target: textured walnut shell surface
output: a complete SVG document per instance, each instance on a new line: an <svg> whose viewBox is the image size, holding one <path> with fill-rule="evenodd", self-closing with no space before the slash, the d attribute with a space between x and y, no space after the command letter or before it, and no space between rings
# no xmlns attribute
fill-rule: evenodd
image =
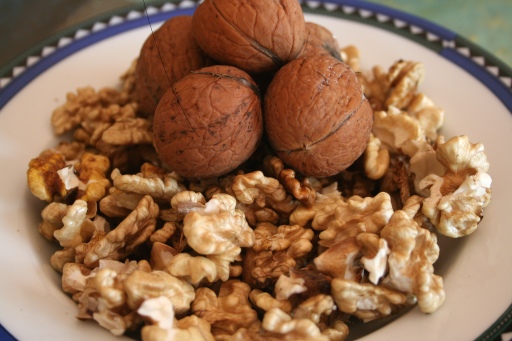
<svg viewBox="0 0 512 341"><path fill-rule="evenodd" d="M364 151L369 138L373 122L373 112L368 102L364 96L356 75L347 65L331 57L323 56L317 56L308 58L300 58L289 63L277 72L266 93L264 107L264 117L267 136L272 147L283 161L304 175L321 177L334 175L350 166Z"/></svg>
<svg viewBox="0 0 512 341"><path fill-rule="evenodd" d="M340 47L332 32L325 27L319 24L311 22L306 22L306 34L305 43L302 51L298 57L309 57L319 55L331 56L341 61L342 59L340 53Z"/></svg>
<svg viewBox="0 0 512 341"><path fill-rule="evenodd" d="M170 85L193 71L211 64L211 59L199 48L192 35L192 16L177 16L167 20L162 26L147 37L140 51L135 72L135 96L139 105L139 111L144 115L148 116L153 114L160 99Z"/></svg>
<svg viewBox="0 0 512 341"><path fill-rule="evenodd" d="M243 71L231 66L211 66L196 71L176 82L163 96L155 112L153 126L155 147L161 159L179 174L187 178L208 178L223 175L234 169L249 158L258 146L263 130L261 103L256 85L249 75Z"/></svg>
<svg viewBox="0 0 512 341"><path fill-rule="evenodd" d="M197 42L208 55L222 63L236 66L248 72L263 72L275 70L289 61L297 57L303 47L305 34L305 20L299 3L295 0L228 0L205 0L196 10L193 16L193 33Z"/></svg>

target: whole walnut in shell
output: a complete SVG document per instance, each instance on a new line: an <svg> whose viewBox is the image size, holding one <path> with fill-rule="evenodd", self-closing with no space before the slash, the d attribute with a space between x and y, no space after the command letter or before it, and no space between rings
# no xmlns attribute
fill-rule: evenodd
<svg viewBox="0 0 512 341"><path fill-rule="evenodd" d="M153 123L154 145L162 161L169 165L175 172L187 178L208 178L223 175L234 169L247 159L256 149L261 137L263 129L261 106L258 88L250 76L243 71L231 66L211 66L193 72L175 83L164 95L156 109Z"/></svg>
<svg viewBox="0 0 512 341"><path fill-rule="evenodd" d="M322 55L331 56L341 61L340 48L338 42L331 31L325 27L319 24L312 22L306 22L306 38L305 42L304 47L299 57L308 57L318 55Z"/></svg>
<svg viewBox="0 0 512 341"><path fill-rule="evenodd" d="M276 70L287 62L296 58L303 47L305 35L305 20L300 4L295 0L282 0L278 1L270 0L205 0L196 10L193 16L193 34L200 47L210 56L223 64L233 65L251 73L263 72Z"/></svg>
<svg viewBox="0 0 512 341"><path fill-rule="evenodd" d="M333 175L347 168L363 153L369 139L373 121L373 112L363 93L356 74L345 64L331 57L325 56L316 56L293 60L282 68L275 75L265 95L264 116L266 131L270 144L282 160L300 173L309 176L323 177Z"/></svg>
<svg viewBox="0 0 512 341"><path fill-rule="evenodd" d="M146 38L138 57L135 73L135 90L134 94L139 106L140 113L146 116L152 115L160 99L171 84L185 76L191 71L196 70L211 64L211 60L197 45L192 35L192 16L176 16L165 21L160 28Z"/></svg>

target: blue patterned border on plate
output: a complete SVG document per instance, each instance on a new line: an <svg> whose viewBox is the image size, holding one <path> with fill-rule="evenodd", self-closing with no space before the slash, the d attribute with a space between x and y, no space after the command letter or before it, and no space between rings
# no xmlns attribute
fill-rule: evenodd
<svg viewBox="0 0 512 341"><path fill-rule="evenodd" d="M380 5L360 0L345 0L311 1L300 0L305 12L324 14L373 25L391 31L428 47L467 71L489 88L504 104L512 113L512 69L492 55L468 40L447 29L419 17ZM27 84L54 64L85 47L112 36L148 24L143 5L129 10L115 12L71 28L43 42L0 69L0 109ZM152 22L158 22L175 15L192 13L199 0L174 0L147 7Z"/></svg>
<svg viewBox="0 0 512 341"><path fill-rule="evenodd" d="M338 17L371 25L390 31L414 41L434 51L468 72L485 85L508 109L512 114L512 69L494 56L462 36L422 18L377 4L361 0L330 0L323 2L301 0L306 13L311 12Z"/></svg>
<svg viewBox="0 0 512 341"><path fill-rule="evenodd" d="M121 12L115 12L75 26L43 42L0 69L0 109L25 86L42 73L66 57L98 42L105 39L130 30L148 25L148 21L143 7ZM190 1L184 0L165 3L158 7L150 6L147 9L152 22L158 22L177 15L191 15L198 1Z"/></svg>
<svg viewBox="0 0 512 341"><path fill-rule="evenodd" d="M0 340L3 341L16 341L16 340L1 324L0 326Z"/></svg>
<svg viewBox="0 0 512 341"><path fill-rule="evenodd" d="M360 22L394 32L431 49L463 69L475 77L494 93L512 114L512 69L501 61L475 44L451 31L422 18L377 4L359 0L345 0L311 1L299 0L305 12L322 14ZM0 110L4 107L17 93L38 76L63 59L81 50L102 40L133 29L148 25L145 9L143 5L106 14L72 27L40 43L0 69ZM200 0L173 0L164 2L152 3L146 8L151 22L160 22L172 16L192 14ZM503 315L477 339L482 341L494 340L502 332L512 327L512 304ZM0 325L0 340L12 341L16 339Z"/></svg>

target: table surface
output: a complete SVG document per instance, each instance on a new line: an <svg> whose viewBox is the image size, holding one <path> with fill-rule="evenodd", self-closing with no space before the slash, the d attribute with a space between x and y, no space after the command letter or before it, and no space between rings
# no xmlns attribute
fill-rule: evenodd
<svg viewBox="0 0 512 341"><path fill-rule="evenodd" d="M140 4L143 0L49 0L45 1L35 0L0 0L0 66L4 65L17 56L46 38L55 34L67 27L109 11L135 4ZM402 0L371 0L374 2L404 11L416 15L445 27L472 41L498 58L508 65L512 65L512 0L506 0L424 0L420 1ZM148 5L153 0L145 0Z"/></svg>

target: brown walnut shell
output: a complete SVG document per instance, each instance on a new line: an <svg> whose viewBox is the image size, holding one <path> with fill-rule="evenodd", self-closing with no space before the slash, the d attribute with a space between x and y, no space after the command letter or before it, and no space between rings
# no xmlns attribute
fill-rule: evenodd
<svg viewBox="0 0 512 341"><path fill-rule="evenodd" d="M317 55L322 55L331 56L341 61L340 47L337 41L332 32L325 27L319 24L311 22L306 22L306 37L304 46L302 51L299 57L309 57Z"/></svg>
<svg viewBox="0 0 512 341"><path fill-rule="evenodd" d="M152 116L160 99L168 88L175 82L193 71L211 64L211 60L197 45L192 35L192 16L177 16L169 19L158 29L147 37L140 51L135 72L135 90L134 94L138 103L140 113L145 116Z"/></svg>
<svg viewBox="0 0 512 341"><path fill-rule="evenodd" d="M248 159L258 146L263 130L261 102L256 84L247 73L232 66L211 66L195 71L178 81L165 93L156 109L153 123L154 145L162 161L169 165L176 173L190 179L215 177L226 174Z"/></svg>
<svg viewBox="0 0 512 341"><path fill-rule="evenodd" d="M364 151L368 142L373 122L373 112L368 102L364 96L356 75L347 65L331 57L325 56L316 56L292 61L279 70L274 77L265 95L264 114L266 133L272 147L283 161L303 175L322 177L334 175L350 166Z"/></svg>
<svg viewBox="0 0 512 341"><path fill-rule="evenodd" d="M289 61L295 59L303 48L305 33L305 21L300 4L295 0L228 0L205 0L196 10L193 16L193 33L196 40L203 50L214 59L223 64L233 65L250 73L274 71Z"/></svg>

